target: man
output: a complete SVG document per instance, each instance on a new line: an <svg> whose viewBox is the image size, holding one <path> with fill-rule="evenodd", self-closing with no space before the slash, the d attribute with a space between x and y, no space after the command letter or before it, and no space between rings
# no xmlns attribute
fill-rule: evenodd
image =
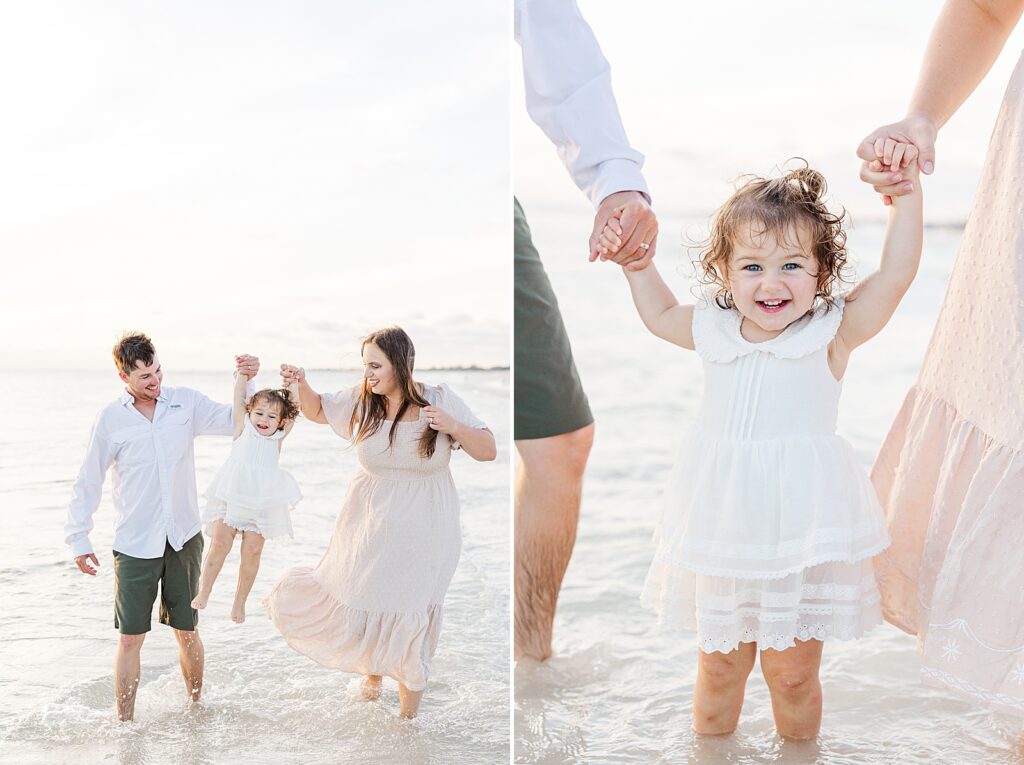
<svg viewBox="0 0 1024 765"><path fill-rule="evenodd" d="M584 470L594 436L593 418L572 358L571 349L551 286L532 241L523 210L515 201L515 330L514 435L519 456L515 490L515 655L542 661L551 656L551 633L558 593L575 541ZM589 242L590 260L609 259L633 269L644 269L656 252L657 223L641 170L643 156L629 146L612 92L608 64L573 0L517 0L515 7L516 39L521 45L528 112L553 143L576 184L598 208ZM621 245L615 254L598 251L600 232L618 210Z"/></svg>
<svg viewBox="0 0 1024 765"><path fill-rule="evenodd" d="M116 514L114 545L115 626L121 633L115 661L116 710L120 721L133 720L136 693L140 678L140 652L159 590L161 623L171 626L179 646L179 661L190 699L199 700L203 680L204 652L197 628L198 613L190 607L198 589L203 543L196 492L193 439L201 434L231 435L234 428L231 404L217 404L193 389L162 387L163 372L151 340L142 333L125 334L113 347L113 358L126 391L101 411L95 423L83 465L75 483L64 532L80 571L94 577L99 563L89 539L107 470L113 465L113 498ZM236 356L236 372L252 380L260 366L256 356Z"/></svg>

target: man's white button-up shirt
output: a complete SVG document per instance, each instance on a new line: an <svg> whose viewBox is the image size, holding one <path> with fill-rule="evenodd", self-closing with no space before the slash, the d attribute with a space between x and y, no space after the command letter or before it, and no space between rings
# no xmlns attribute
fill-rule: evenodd
<svg viewBox="0 0 1024 765"><path fill-rule="evenodd" d="M649 197L647 185L641 172L644 156L629 145L612 89L610 68L589 26L583 18L574 0L516 0L514 7L515 36L521 47L527 109L530 116L554 144L577 186L588 196L595 207L606 197L618 191L636 190Z"/></svg>
<svg viewBox="0 0 1024 765"><path fill-rule="evenodd" d="M113 549L133 557L153 559L163 557L167 541L177 551L201 529L194 465L194 437L202 435L232 435L234 427L231 405L213 402L200 392L187 388L163 387L157 401L152 422L135 409L133 396L127 391L101 411L93 427L85 460L75 482L65 528L65 537L75 557L94 552L88 536L93 527L93 516L100 502L106 472L113 465L112 493L116 522Z"/></svg>

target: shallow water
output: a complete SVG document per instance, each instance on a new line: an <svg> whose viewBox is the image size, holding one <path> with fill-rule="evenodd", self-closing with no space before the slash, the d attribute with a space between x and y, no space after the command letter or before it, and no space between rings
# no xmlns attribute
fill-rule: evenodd
<svg viewBox="0 0 1024 765"><path fill-rule="evenodd" d="M268 541L243 626L227 618L237 570L237 547L226 564L200 625L207 656L203 702L187 705L171 630L155 623L144 644L135 724L120 724L113 714L112 664L117 635L112 625L112 510L108 492L96 516L92 540L102 565L96 580L77 573L61 536L65 512L95 413L121 391L113 370L25 380L13 373L0 372L0 389L19 391L19 401L0 437L0 590L4 606L4 662L0 664L0 761L33 764L118 762L127 765L154 763L292 762L441 763L456 765L507 762L509 749L508 372L424 372L427 382L449 383L494 430L500 451L494 463L477 463L457 452L451 464L462 502L463 554L445 603L445 623L419 719L396 720L397 687L386 679L383 698L375 704L359 701L358 677L327 670L289 649L258 605L286 567L316 563L327 543L347 480L356 470L355 454L327 428L300 421L284 446L280 463L295 475L305 495L294 516L295 541ZM228 454L231 439L211 437L196 440L197 481L201 490ZM166 384L193 386L222 401L230 398L231 374L168 373ZM311 384L323 391L354 383L353 373L310 372Z"/></svg>
<svg viewBox="0 0 1024 765"><path fill-rule="evenodd" d="M821 675L826 699L822 732L815 743L787 744L775 735L767 689L757 667L751 676L739 728L732 737L697 738L690 728L697 648L692 633L660 631L654 614L639 606L639 593L654 550L650 538L664 483L682 430L696 415L703 379L698 358L648 335L634 312L624 279L614 265L585 263L586 221L559 211L525 208L557 293L597 422L596 442L588 467L578 540L559 601L553 659L543 665L522 661L515 671L515 762L550 765L576 763L752 763L862 765L898 763L1024 763L1019 721L998 717L920 684L914 638L884 624L859 641L826 643ZM907 390L913 384L943 296L960 235L957 229L929 229L920 275L890 325L876 338L854 353L845 382L838 426L868 468ZM681 300L692 283L678 231L693 230L694 222L667 217L661 221L658 266ZM863 273L876 266L883 232L879 226L851 230L849 246Z"/></svg>

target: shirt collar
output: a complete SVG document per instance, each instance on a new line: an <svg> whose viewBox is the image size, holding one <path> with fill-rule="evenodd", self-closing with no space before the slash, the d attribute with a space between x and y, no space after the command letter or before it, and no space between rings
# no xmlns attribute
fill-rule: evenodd
<svg viewBox="0 0 1024 765"><path fill-rule="evenodd" d="M128 388L126 387L118 399L122 405L133 405L135 400ZM169 399L164 386L161 386L161 391L157 399L158 402L166 404Z"/></svg>

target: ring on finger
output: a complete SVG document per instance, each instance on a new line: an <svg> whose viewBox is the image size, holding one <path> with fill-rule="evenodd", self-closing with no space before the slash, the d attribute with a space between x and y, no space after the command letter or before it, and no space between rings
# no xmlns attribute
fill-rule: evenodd
<svg viewBox="0 0 1024 765"><path fill-rule="evenodd" d="M639 247L644 250L649 250L650 248L650 243L640 242Z"/></svg>

